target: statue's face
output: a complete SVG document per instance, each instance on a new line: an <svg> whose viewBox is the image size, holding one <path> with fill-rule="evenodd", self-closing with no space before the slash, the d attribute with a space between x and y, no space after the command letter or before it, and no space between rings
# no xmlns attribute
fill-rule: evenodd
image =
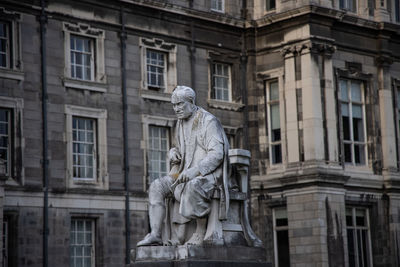
<svg viewBox="0 0 400 267"><path fill-rule="evenodd" d="M194 110L194 104L186 100L182 97L181 96L173 95L171 102L173 106L174 111L178 119L185 119L189 118L192 114Z"/></svg>

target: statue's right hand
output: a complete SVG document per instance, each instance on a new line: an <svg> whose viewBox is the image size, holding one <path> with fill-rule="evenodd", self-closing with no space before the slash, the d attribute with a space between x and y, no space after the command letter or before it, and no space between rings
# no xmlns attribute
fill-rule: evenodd
<svg viewBox="0 0 400 267"><path fill-rule="evenodd" d="M175 148L173 148L169 151L169 155L170 161L174 164L179 164L181 160L181 155L178 149L174 147Z"/></svg>

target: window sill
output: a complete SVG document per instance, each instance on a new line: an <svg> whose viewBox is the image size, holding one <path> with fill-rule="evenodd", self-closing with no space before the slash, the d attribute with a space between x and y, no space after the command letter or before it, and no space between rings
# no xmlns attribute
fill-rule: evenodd
<svg viewBox="0 0 400 267"><path fill-rule="evenodd" d="M172 94L170 93L155 91L150 90L146 89L140 89L140 96L145 99L157 100L160 101L170 102Z"/></svg>
<svg viewBox="0 0 400 267"><path fill-rule="evenodd" d="M0 68L0 78L10 79L20 81L24 81L24 73L20 71L10 69Z"/></svg>
<svg viewBox="0 0 400 267"><path fill-rule="evenodd" d="M64 78L63 81L63 85L67 88L79 89L105 93L106 91L107 93L107 84L93 81L91 81L77 80L68 78Z"/></svg>
<svg viewBox="0 0 400 267"><path fill-rule="evenodd" d="M209 99L208 102L208 106L214 108L227 110L236 111L240 111L244 106L244 104L231 102L222 101L211 99Z"/></svg>

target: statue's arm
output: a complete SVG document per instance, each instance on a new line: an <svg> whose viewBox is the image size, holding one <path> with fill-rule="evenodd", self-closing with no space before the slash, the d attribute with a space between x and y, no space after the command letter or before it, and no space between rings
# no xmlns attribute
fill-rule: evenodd
<svg viewBox="0 0 400 267"><path fill-rule="evenodd" d="M200 160L198 164L199 171L203 177L204 176L216 170L220 166L223 161L224 157L224 145L223 130L219 123L216 119L212 119L204 128L205 129L204 140L204 144L207 151L207 156Z"/></svg>

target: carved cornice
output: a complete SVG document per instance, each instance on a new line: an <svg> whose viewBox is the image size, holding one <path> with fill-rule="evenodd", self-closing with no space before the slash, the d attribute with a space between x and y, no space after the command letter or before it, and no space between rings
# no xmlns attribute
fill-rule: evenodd
<svg viewBox="0 0 400 267"><path fill-rule="evenodd" d="M2 19L13 20L19 20L21 16L20 14L13 11L10 11L2 7L0 7L0 15Z"/></svg>
<svg viewBox="0 0 400 267"><path fill-rule="evenodd" d="M299 43L296 44L285 46L281 51L282 56L287 57L295 56L299 54L303 54L310 53L322 55L326 57L330 58L336 50L336 46L331 43L322 42L318 41L308 41L298 44Z"/></svg>
<svg viewBox="0 0 400 267"><path fill-rule="evenodd" d="M141 38L141 44L148 47L153 47L153 48L165 50L170 51L174 50L176 48L176 44L166 43L164 40L155 38L149 39L151 38Z"/></svg>
<svg viewBox="0 0 400 267"><path fill-rule="evenodd" d="M64 26L64 30L75 33L83 34L98 37L104 37L104 31L100 29L94 28L93 29L90 25L82 23L75 24L71 23L64 23L63 28Z"/></svg>

